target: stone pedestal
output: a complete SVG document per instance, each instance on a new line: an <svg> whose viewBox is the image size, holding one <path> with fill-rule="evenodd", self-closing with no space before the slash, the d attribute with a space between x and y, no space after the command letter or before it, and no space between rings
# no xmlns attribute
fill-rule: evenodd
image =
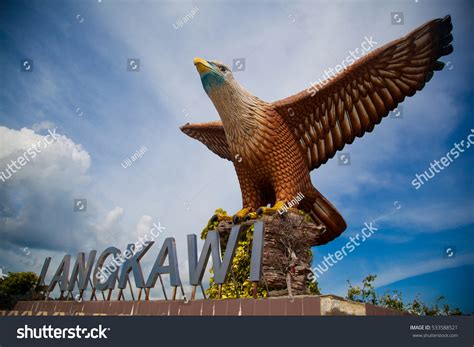
<svg viewBox="0 0 474 347"><path fill-rule="evenodd" d="M265 224L265 228L264 247L262 265L263 279L260 284L268 293L269 297L302 295L309 294L308 283L308 276L310 272L312 261L312 256L311 247L317 244L320 237L325 230L324 226L315 224L311 219L296 211L290 211L281 215L278 213L270 215L264 215L260 218ZM217 229L226 239L233 225L229 222L225 221L221 221L218 226ZM250 221L242 224L251 224L255 221Z"/></svg>

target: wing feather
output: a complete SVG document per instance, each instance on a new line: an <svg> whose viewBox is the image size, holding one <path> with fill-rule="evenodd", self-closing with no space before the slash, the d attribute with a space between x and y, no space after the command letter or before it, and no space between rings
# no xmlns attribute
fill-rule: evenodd
<svg viewBox="0 0 474 347"><path fill-rule="evenodd" d="M347 144L352 143L356 137L360 137L373 130L376 124L408 96L412 96L424 87L425 83L430 80L434 72L442 69L444 64L437 59L452 52L452 25L450 15L442 19L436 19L426 23L405 36L373 51L350 66L316 91L305 90L295 95L273 103L275 109L290 127L307 158L310 171L318 167L332 157ZM291 118L286 111L291 108L293 112Z"/></svg>
<svg viewBox="0 0 474 347"><path fill-rule="evenodd" d="M231 161L233 160L222 123L221 121L214 121L214 122L186 124L179 129L187 135L201 142L209 149L216 154L222 158L227 159Z"/></svg>

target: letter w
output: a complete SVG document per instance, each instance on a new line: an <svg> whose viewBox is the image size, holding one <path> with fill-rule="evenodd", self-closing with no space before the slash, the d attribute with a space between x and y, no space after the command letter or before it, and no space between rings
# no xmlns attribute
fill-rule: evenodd
<svg viewBox="0 0 474 347"><path fill-rule="evenodd" d="M191 285L196 286L200 285L212 251L212 267L214 274L215 283L220 284L224 283L232 262L235 252L237 241L241 231L241 226L233 226L227 244L223 262L221 258L220 237L218 232L214 231L210 231L208 232L198 263L197 258L197 237L193 234L187 235L188 245L189 276Z"/></svg>

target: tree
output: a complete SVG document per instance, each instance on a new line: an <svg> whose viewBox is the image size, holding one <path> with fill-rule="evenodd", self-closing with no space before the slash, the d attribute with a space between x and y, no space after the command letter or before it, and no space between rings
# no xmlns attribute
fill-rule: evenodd
<svg viewBox="0 0 474 347"><path fill-rule="evenodd" d="M349 300L367 303L371 303L372 304L377 305L377 298L375 290L373 283L376 277L375 275L369 275L362 280L363 287L361 288L358 286L353 287L351 283L347 281L349 285L347 296Z"/></svg>
<svg viewBox="0 0 474 347"><path fill-rule="evenodd" d="M38 282L39 278L35 273L31 272L9 272L6 278L0 279L0 308L5 309L11 309L15 304L19 300L31 300L34 296L34 291L35 287Z"/></svg>
<svg viewBox="0 0 474 347"><path fill-rule="evenodd" d="M24 295L28 293L32 289L35 287L39 279L35 273L31 272L9 272L7 276L3 279L0 279L0 291L9 295Z"/></svg>
<svg viewBox="0 0 474 347"><path fill-rule="evenodd" d="M439 305L446 299L443 295L437 298L434 304L430 306L422 302L418 296L410 303L404 303L402 297L402 293L398 291L388 291L382 296L378 296L376 292L373 284L377 276L375 275L369 275L362 280L362 288L359 286L353 286L348 280L349 286L346 298L353 301L368 303L409 313L415 315L437 316L442 315L463 315L459 308L451 309L447 303L443 303L442 307Z"/></svg>

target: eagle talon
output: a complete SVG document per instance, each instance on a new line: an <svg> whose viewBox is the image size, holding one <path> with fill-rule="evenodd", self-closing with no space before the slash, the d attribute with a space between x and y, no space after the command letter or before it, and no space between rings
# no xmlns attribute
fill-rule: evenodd
<svg viewBox="0 0 474 347"><path fill-rule="evenodd" d="M234 215L232 219L233 224L236 225L240 223L240 219L242 218L238 217L240 216Z"/></svg>
<svg viewBox="0 0 474 347"><path fill-rule="evenodd" d="M217 212L210 218L209 223L213 224L214 223L224 221L231 221L232 219L232 217L227 215L224 211L224 213L221 213Z"/></svg>
<svg viewBox="0 0 474 347"><path fill-rule="evenodd" d="M249 213L250 215L250 208L244 208L236 213L232 218L233 225L234 224L239 224Z"/></svg>
<svg viewBox="0 0 474 347"><path fill-rule="evenodd" d="M244 222L254 219L257 219L258 217L258 215L254 212L250 212L245 215L243 221L244 219Z"/></svg>
<svg viewBox="0 0 474 347"><path fill-rule="evenodd" d="M270 207L263 206L258 208L257 210L257 214L258 216L267 215L272 215L277 213L282 214L288 209L284 208L285 204L286 205L284 201L277 201L274 206Z"/></svg>
<svg viewBox="0 0 474 347"><path fill-rule="evenodd" d="M215 214L211 217L210 221L211 223L215 223L215 222L219 221L219 216L216 214Z"/></svg>

